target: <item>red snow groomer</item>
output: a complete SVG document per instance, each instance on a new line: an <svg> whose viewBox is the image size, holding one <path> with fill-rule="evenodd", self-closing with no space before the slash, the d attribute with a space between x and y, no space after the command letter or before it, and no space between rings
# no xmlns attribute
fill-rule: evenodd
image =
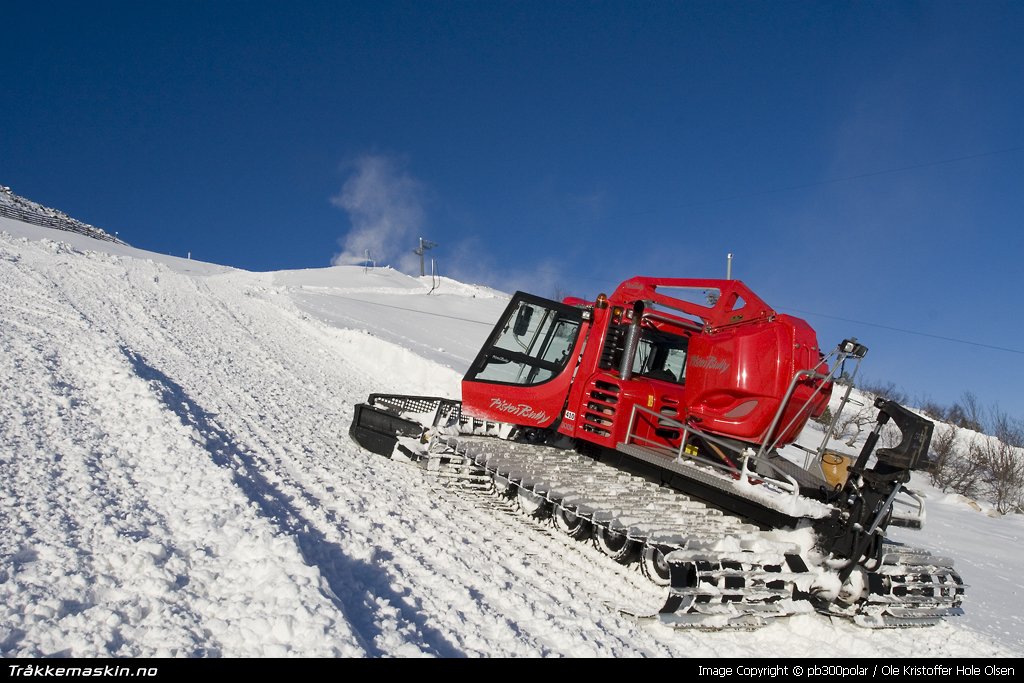
<svg viewBox="0 0 1024 683"><path fill-rule="evenodd" d="M828 448L866 347L847 339L825 356L812 329L804 320L776 312L739 280L633 278L592 301L570 298L560 302L517 292L462 380L462 402L442 398L376 394L356 409L350 433L365 448L390 457L395 451L449 470L450 478L490 476L498 493L516 497L525 513L548 517L572 538L589 539L617 562L636 562L652 581L669 586L669 597L659 619L674 626L711 629L756 626L779 616L815 610L876 627L930 624L959 611L964 586L950 561L890 541L883 536L890 523L921 525L922 500L906 488L912 470L925 463L933 424L893 402L879 398L876 426L858 454L846 456ZM846 388L816 448L797 441L810 419L825 416L834 387L841 380ZM893 448L876 448L883 427L891 420L899 430Z"/></svg>

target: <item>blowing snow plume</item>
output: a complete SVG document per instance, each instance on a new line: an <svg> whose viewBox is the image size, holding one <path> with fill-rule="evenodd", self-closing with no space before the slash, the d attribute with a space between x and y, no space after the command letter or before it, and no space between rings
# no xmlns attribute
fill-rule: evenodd
<svg viewBox="0 0 1024 683"><path fill-rule="evenodd" d="M350 265L364 262L369 251L370 257L379 263L395 261L400 269L408 271L418 267L418 261L411 251L418 233L424 222L424 211L422 205L423 188L421 183L403 171L394 159L381 155L364 155L351 163L352 173L337 196L331 198L331 202L347 212L352 228L342 242L343 251L332 258L332 265Z"/></svg>

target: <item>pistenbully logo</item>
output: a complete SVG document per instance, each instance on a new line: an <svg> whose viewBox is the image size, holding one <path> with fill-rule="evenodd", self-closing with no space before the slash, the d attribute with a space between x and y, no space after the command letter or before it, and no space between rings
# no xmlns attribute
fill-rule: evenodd
<svg viewBox="0 0 1024 683"><path fill-rule="evenodd" d="M515 404L499 398L491 398L490 401L491 408L501 412L507 413L516 417L522 417L540 423L547 421L549 416L543 411L536 410L528 404L523 403Z"/></svg>
<svg viewBox="0 0 1024 683"><path fill-rule="evenodd" d="M695 356L691 355L688 361L690 365L709 370L715 370L720 373L724 373L729 369L730 365L728 361L724 359L720 359L713 355L709 357Z"/></svg>

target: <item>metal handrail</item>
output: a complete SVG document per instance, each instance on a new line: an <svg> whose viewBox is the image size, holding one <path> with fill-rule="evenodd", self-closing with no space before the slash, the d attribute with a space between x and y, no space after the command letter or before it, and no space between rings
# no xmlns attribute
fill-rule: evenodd
<svg viewBox="0 0 1024 683"><path fill-rule="evenodd" d="M702 438L730 449L735 448L728 441L647 408L633 404L625 442L628 445L632 443L654 450L659 450L671 453L673 449L667 448L654 440L636 434L634 430L638 411L650 415L657 420L659 425L677 428L683 430L679 448L675 452L675 461L680 463L690 460L697 460L725 473L752 476L768 480L781 489L789 491L795 495L799 494L800 487L797 481L768 460L756 455L751 455L752 449L748 449L744 454L744 462L741 468L730 467L710 459L693 456L684 457L684 450L689 440L689 434L697 434ZM751 471L746 465L751 458L757 464L763 463L769 467L775 475L783 477L785 481Z"/></svg>
<svg viewBox="0 0 1024 683"><path fill-rule="evenodd" d="M791 381L770 426L767 430L761 446L758 451L758 457L777 447L782 434L786 434L815 398L822 393L826 382L839 380L838 374L845 365L846 360L852 357L857 361L851 377L851 383L847 388L825 432L824 438L815 451L804 448L809 453L805 459L803 469L808 470L810 466L812 453L820 460L831 438L832 432L846 406L849 402L852 389L852 376L855 376L859 368L862 356L855 356L837 347L818 364L831 365L830 373L819 373L811 369L798 371ZM783 429L776 431L778 423L785 411L802 377L821 380L812 393L797 410L791 420ZM774 436L774 441L769 441Z"/></svg>
<svg viewBox="0 0 1024 683"><path fill-rule="evenodd" d="M801 370L794 375L770 425L766 432L758 453L758 457L777 447L778 443L781 438L780 434L785 434L793 425L805 409L809 407L812 400L821 393L824 382L819 384L811 395L797 411L786 427L777 434L776 428L784 413L801 378L805 377L812 379L827 380L832 377L831 373L827 374L819 373L809 370ZM775 440L769 444L773 434Z"/></svg>

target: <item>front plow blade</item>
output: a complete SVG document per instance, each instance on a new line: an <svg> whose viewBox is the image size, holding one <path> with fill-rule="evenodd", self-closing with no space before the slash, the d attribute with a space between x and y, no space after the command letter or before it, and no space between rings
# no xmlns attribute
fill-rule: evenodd
<svg viewBox="0 0 1024 683"><path fill-rule="evenodd" d="M386 457L391 457L401 437L420 438L425 428L418 422L405 418L383 409L365 403L356 405L353 421L350 427L350 436L363 448Z"/></svg>
<svg viewBox="0 0 1024 683"><path fill-rule="evenodd" d="M461 415L461 403L455 400L437 397L405 395L371 394L366 403L357 405L349 432L352 438L364 448L378 454L391 457L402 438L421 439L428 428L458 426Z"/></svg>

